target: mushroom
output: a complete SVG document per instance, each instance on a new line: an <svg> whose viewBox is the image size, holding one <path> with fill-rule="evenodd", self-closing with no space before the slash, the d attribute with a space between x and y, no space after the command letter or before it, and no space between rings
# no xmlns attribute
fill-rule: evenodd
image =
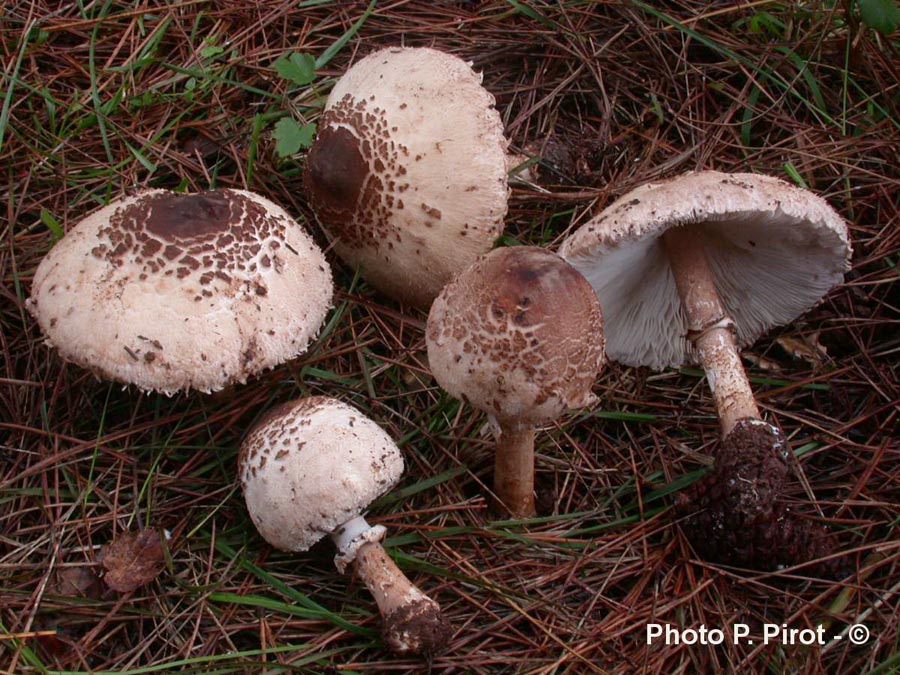
<svg viewBox="0 0 900 675"><path fill-rule="evenodd" d="M713 557L745 562L759 559L759 554L774 556L766 531L776 517L775 501L787 474L787 442L778 428L762 420L737 347L750 344L770 327L787 323L818 302L829 289L841 282L851 251L845 221L823 200L810 192L765 175L692 172L668 181L644 185L624 195L566 239L559 252L591 282L605 311L608 356L625 364L663 369L699 360L705 370L723 433L712 482L705 481L690 501L705 512L700 520L708 526L694 528L695 546Z"/></svg>
<svg viewBox="0 0 900 675"><path fill-rule="evenodd" d="M386 534L383 525L369 526L361 512L398 482L404 467L402 455L393 440L375 423L354 408L331 398L313 397L288 402L268 413L246 436L240 452L239 473L249 514L258 531L273 547L290 552L305 551L329 533L338 551L334 564L342 574L350 566L376 599L382 617L384 642L396 653L430 654L443 647L450 633L437 603L426 596L408 580L379 544Z"/></svg>
<svg viewBox="0 0 900 675"><path fill-rule="evenodd" d="M322 253L301 225L273 202L250 192L228 188L184 195L157 188L119 199L82 220L48 253L36 271L28 306L50 343L65 358L106 378L169 394L192 388L207 392L221 389L303 353L318 331L331 303L333 288L330 270Z"/></svg>
<svg viewBox="0 0 900 675"><path fill-rule="evenodd" d="M386 295L410 304L427 307L446 283L491 248L502 231L508 200L506 140L494 97L481 86L482 77L460 58L430 48L388 48L370 54L348 70L333 88L318 127L318 136L307 157L305 179L309 202L340 257Z"/></svg>
<svg viewBox="0 0 900 675"><path fill-rule="evenodd" d="M534 516L534 427L555 419L568 410L596 402L590 390L604 363L602 317L598 299L584 277L557 255L537 247L498 248L476 262L442 290L430 309L426 335L428 360L436 380L451 395L488 413L499 424L500 434L495 454L494 493L500 504L515 517Z"/></svg>

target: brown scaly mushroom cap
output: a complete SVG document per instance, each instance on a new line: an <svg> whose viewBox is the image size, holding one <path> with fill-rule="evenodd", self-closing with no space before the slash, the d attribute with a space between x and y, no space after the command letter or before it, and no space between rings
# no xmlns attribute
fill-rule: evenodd
<svg viewBox="0 0 900 675"><path fill-rule="evenodd" d="M49 341L63 357L106 378L169 394L192 388L209 393L302 354L316 334L331 304L333 289L330 270L323 255L306 231L281 208L261 196L241 190L223 189L193 194L179 194L164 190L149 190L115 201L79 222L47 255L37 269L28 306Z"/></svg>
<svg viewBox="0 0 900 675"><path fill-rule="evenodd" d="M389 48L372 53L352 66L333 88L318 128L318 137L308 156L305 181L311 207L334 242L335 251L350 265L359 268L366 279L385 294L413 305L428 306L443 286L491 247L502 231L508 196L506 150L508 145L494 97L481 86L481 76L460 58L428 48Z"/></svg>
<svg viewBox="0 0 900 675"><path fill-rule="evenodd" d="M817 303L834 285L840 283L848 267L851 250L845 221L820 197L772 177L754 174L707 171L685 174L672 180L643 185L621 197L580 228L564 242L559 252L590 281L600 300L607 323L606 335L608 356L627 365L645 365L657 369L680 366L697 358L687 338L689 326L661 238L668 229L690 224L703 230L705 249L724 307L735 323L737 342L746 347L773 326L786 324Z"/></svg>
<svg viewBox="0 0 900 675"><path fill-rule="evenodd" d="M535 425L557 418L565 411L593 403L591 388L604 363L601 309L595 294L583 276L554 253L535 247L500 248L483 257L443 289L431 307L426 335L429 364L436 379L450 394L487 412L497 420L500 432L494 458L494 503L517 519L534 516L534 443Z"/></svg>
<svg viewBox="0 0 900 675"><path fill-rule="evenodd" d="M391 489L402 476L404 465L401 452L385 431L353 407L326 397L312 397L287 403L268 413L247 435L242 445L239 472L249 513L260 534L274 547L287 551L306 551L314 544L363 512L371 502ZM338 565L342 572L348 561L339 560ZM375 541L380 540L385 530L381 528Z"/></svg>
<svg viewBox="0 0 900 675"><path fill-rule="evenodd" d="M398 654L432 654L444 646L451 632L437 603L413 585L380 546L386 528L369 525L361 514L371 502L395 486L403 471L403 457L392 439L375 423L350 406L322 396L289 402L270 412L247 435L240 454L239 473L248 510L257 529L270 544L286 551L304 551L328 534L339 550L334 562L341 573L351 568L374 596L382 616L384 640Z"/></svg>
<svg viewBox="0 0 900 675"><path fill-rule="evenodd" d="M504 421L533 425L553 420L567 410L582 407L595 401L590 390L604 363L602 314L595 294L583 276L555 254L537 247L506 247L490 252L445 287L432 306L427 325L427 348L430 367L439 384L452 395Z"/></svg>

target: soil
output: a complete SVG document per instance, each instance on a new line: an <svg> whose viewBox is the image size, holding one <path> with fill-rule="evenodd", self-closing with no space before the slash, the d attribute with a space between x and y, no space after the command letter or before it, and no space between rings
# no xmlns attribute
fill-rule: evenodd
<svg viewBox="0 0 900 675"><path fill-rule="evenodd" d="M382 630L384 641L393 652L401 654L410 654L431 655L440 651L447 643L451 635L450 625L443 619L439 606L431 600L425 599L416 603L405 605L384 618Z"/></svg>

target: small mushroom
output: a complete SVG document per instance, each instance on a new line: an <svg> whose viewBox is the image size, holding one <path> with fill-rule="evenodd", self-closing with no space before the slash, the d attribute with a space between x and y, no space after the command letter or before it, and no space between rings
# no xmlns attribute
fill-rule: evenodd
<svg viewBox="0 0 900 675"><path fill-rule="evenodd" d="M181 194L163 190L147 190L113 202L79 222L46 256L36 271L28 306L49 341L63 357L106 378L169 394L192 388L210 393L303 353L318 331L331 303L333 288L330 270L323 254L301 225L271 201L245 190L221 189L193 194Z"/></svg>
<svg viewBox="0 0 900 675"><path fill-rule="evenodd" d="M392 48L379 50L360 60L343 75L331 92L318 128L318 136L307 157L305 183L310 205L333 242L338 255L387 296L426 308L445 284L491 247L502 231L508 200L506 140L494 97L481 86L482 77L460 58L430 48Z"/></svg>
<svg viewBox="0 0 900 675"><path fill-rule="evenodd" d="M701 527L693 528L696 547L714 557L735 562L758 562L761 548L773 565L782 563L768 533L778 513L775 502L787 473L787 443L779 429L762 420L737 347L749 344L771 327L787 323L819 301L849 267L850 248L846 223L825 201L809 192L768 176L704 171L685 175L669 181L644 185L619 198L566 240L559 252L591 282L605 311L608 355L623 363L661 369L699 360L705 370L724 436L716 461L715 488L708 480L689 501L703 510Z"/></svg>
<svg viewBox="0 0 900 675"><path fill-rule="evenodd" d="M289 552L305 551L329 533L338 550L334 563L342 574L350 566L376 599L382 618L385 643L399 654L431 654L442 648L450 634L437 603L426 596L408 580L379 544L386 534L384 526L369 526L362 514L369 504L394 486L404 470L403 458L395 443L379 426L351 406L323 396L290 401L268 413L246 436L240 452L239 473L249 514L259 532L272 546Z"/></svg>
<svg viewBox="0 0 900 675"><path fill-rule="evenodd" d="M515 517L534 516L534 444L535 426L555 419L568 410L588 405L596 401L590 390L604 363L602 317L598 299L584 277L557 255L537 247L498 248L476 262L442 290L432 306L427 323L426 341L429 364L438 383L450 394L490 414L501 427L495 457L494 492L501 505Z"/></svg>

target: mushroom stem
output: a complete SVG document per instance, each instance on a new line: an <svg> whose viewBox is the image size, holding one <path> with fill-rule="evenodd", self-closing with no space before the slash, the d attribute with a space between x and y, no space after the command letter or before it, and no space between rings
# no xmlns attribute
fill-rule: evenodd
<svg viewBox="0 0 900 675"><path fill-rule="evenodd" d="M711 389L724 435L728 434L741 418L760 418L758 407L741 361L734 334L734 325L719 296L706 254L702 231L691 227L676 227L668 230L661 238L669 260L679 295L688 318L689 338L697 350Z"/></svg>
<svg viewBox="0 0 900 675"><path fill-rule="evenodd" d="M500 421L501 434L497 444L495 456L494 481L494 492L501 506L515 518L529 518L535 516L534 487L534 443L535 431L533 426L507 423Z"/></svg>
<svg viewBox="0 0 900 675"><path fill-rule="evenodd" d="M449 629L442 617L439 605L419 590L403 573L377 542L370 542L362 545L358 550L354 566L355 572L367 587L375 599L382 617L384 640L392 651L401 654L432 654L443 646L449 636Z"/></svg>

